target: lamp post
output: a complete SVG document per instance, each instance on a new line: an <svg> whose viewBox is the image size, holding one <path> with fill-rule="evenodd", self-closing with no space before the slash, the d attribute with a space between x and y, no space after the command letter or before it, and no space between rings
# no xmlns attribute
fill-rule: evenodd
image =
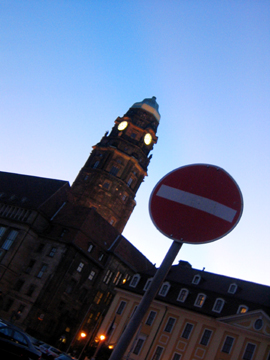
<svg viewBox="0 0 270 360"><path fill-rule="evenodd" d="M103 344L105 339L106 339L106 336L102 334L99 337L99 343L93 356L91 359L91 360L95 360L97 355L98 355L98 353L100 350Z"/></svg>

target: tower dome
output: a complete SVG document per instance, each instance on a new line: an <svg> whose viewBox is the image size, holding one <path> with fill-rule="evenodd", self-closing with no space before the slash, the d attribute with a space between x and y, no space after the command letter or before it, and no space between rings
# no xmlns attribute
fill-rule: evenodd
<svg viewBox="0 0 270 360"><path fill-rule="evenodd" d="M140 108L152 114L156 119L159 123L161 117L158 110L159 106L156 101L156 97L154 96L151 98L147 98L145 99L141 102L134 103L132 107L130 108Z"/></svg>

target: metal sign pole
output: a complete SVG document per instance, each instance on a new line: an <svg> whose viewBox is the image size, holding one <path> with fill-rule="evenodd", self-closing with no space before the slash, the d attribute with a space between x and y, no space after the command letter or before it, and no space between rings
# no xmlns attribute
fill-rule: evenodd
<svg viewBox="0 0 270 360"><path fill-rule="evenodd" d="M110 360L121 360L132 339L136 332L151 303L155 297L170 268L178 253L181 248L182 244L181 242L173 241L173 242L164 259L161 265L157 271L149 288L146 292L136 310L128 325L119 340L119 341L109 359Z"/></svg>

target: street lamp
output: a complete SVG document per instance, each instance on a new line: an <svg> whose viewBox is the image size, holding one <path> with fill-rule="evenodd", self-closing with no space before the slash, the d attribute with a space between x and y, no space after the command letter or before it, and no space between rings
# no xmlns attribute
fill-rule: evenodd
<svg viewBox="0 0 270 360"><path fill-rule="evenodd" d="M91 359L91 360L95 360L98 353L103 344L103 343L106 338L107 337L103 334L102 333L99 337L99 343L93 356Z"/></svg>

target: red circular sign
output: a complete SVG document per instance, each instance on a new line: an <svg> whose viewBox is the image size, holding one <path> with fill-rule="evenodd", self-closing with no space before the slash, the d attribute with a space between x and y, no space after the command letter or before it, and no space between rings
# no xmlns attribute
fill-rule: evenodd
<svg viewBox="0 0 270 360"><path fill-rule="evenodd" d="M237 224L241 217L243 209L243 200L241 192L238 186L232 177L224 170L216 166L204 164L195 164L178 168L168 174L159 181L151 193L149 204L149 210L152 221L159 231L170 238L184 243L201 244L217 240L230 232Z"/></svg>

